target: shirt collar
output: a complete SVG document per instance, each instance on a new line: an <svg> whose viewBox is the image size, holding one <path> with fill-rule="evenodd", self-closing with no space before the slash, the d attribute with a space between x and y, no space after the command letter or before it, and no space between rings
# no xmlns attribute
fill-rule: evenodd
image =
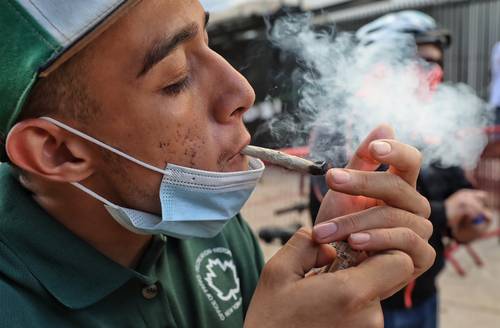
<svg viewBox="0 0 500 328"><path fill-rule="evenodd" d="M99 301L135 277L146 283L155 282L156 277L150 275L151 267L164 249L165 239L159 237L155 238L139 267L139 272L123 267L105 256L90 245L75 235L54 219L39 206L33 199L30 193L20 185L13 173L13 169L5 164L0 164L0 234L0 238L24 263L32 274L44 287L47 291L68 308L75 309L85 308ZM5 269L0 262L0 272Z"/></svg>

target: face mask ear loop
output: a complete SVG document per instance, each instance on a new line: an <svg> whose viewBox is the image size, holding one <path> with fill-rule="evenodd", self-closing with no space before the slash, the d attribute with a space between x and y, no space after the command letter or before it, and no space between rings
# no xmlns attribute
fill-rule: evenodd
<svg viewBox="0 0 500 328"><path fill-rule="evenodd" d="M100 201L106 205L115 208L119 207L98 194L87 188L81 184L79 183L73 182L70 184L79 189L85 193L91 196Z"/></svg>
<svg viewBox="0 0 500 328"><path fill-rule="evenodd" d="M41 117L39 118L51 123L59 127L92 143L112 152L128 160L146 168L161 174L164 175L167 173L163 170L143 162L110 146L71 127L67 125L49 117Z"/></svg>

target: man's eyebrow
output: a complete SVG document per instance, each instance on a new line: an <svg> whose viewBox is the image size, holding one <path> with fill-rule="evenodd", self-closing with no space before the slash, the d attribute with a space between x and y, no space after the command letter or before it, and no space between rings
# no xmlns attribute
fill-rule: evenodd
<svg viewBox="0 0 500 328"><path fill-rule="evenodd" d="M171 37L166 39L154 42L152 46L148 51L145 56L143 62L143 66L137 77L139 78L145 75L149 71L158 63L164 58L166 57L180 45L194 38L198 34L199 30L197 23L193 23L183 28ZM206 28L209 21L210 14L206 11L205 16L204 28Z"/></svg>

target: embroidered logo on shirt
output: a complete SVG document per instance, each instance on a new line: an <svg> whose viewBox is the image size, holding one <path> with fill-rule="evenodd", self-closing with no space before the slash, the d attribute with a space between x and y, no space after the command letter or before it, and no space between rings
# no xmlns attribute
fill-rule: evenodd
<svg viewBox="0 0 500 328"><path fill-rule="evenodd" d="M225 320L241 307L242 303L242 299L240 289L240 282L233 259L231 251L224 247L204 250L198 257L195 265L197 280L202 290L221 321Z"/></svg>

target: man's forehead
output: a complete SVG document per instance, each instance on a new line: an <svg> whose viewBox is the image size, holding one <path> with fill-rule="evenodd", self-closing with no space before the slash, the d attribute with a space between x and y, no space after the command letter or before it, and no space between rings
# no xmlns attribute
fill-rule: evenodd
<svg viewBox="0 0 500 328"><path fill-rule="evenodd" d="M142 55L151 44L156 41L168 37L180 29L188 25L199 21L204 12L203 8L197 0L149 0L141 2L102 35L97 41L95 46L101 51L111 45L120 48L120 51L125 51L135 56Z"/></svg>
<svg viewBox="0 0 500 328"><path fill-rule="evenodd" d="M111 64L135 71L130 73L136 76L143 62L143 58L151 45L160 40L169 38L179 30L195 23L200 23L204 13L204 9L197 0L148 0L142 1L125 15L91 44L89 49L95 59L102 62L102 66Z"/></svg>
<svg viewBox="0 0 500 328"><path fill-rule="evenodd" d="M203 8L197 0L149 0L142 1L132 10L120 20L117 23L111 30L115 33L121 33L125 30L138 38L143 38L155 34L167 34L173 32L183 25L197 21L199 16L204 12ZM149 33L144 34L144 30Z"/></svg>

